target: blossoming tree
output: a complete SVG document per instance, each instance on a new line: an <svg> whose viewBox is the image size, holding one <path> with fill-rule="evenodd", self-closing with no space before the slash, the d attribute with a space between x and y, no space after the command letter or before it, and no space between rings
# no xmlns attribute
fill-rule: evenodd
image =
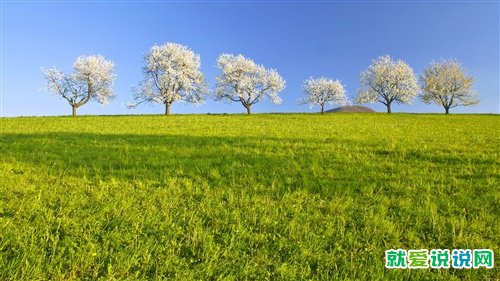
<svg viewBox="0 0 500 281"><path fill-rule="evenodd" d="M324 108L325 104L338 104L343 105L347 104L347 98L345 90L343 86L339 80L334 80L330 78L321 77L316 79L312 77L304 81L303 86L303 90L306 96L306 98L299 100L299 104L308 104L311 106L319 105L321 108L321 114L324 114Z"/></svg>
<svg viewBox="0 0 500 281"><path fill-rule="evenodd" d="M240 102L246 109L248 114L251 114L251 106L267 98L277 105L282 101L278 94L285 88L285 81L278 73L275 69L267 69L242 55L221 54L217 61L217 66L221 72L217 79L217 84L215 94L215 100L223 100L235 102Z"/></svg>
<svg viewBox="0 0 500 281"><path fill-rule="evenodd" d="M68 74L60 71L56 68L42 69L42 73L47 81L45 88L48 91L60 96L66 100L72 108L72 116L75 117L78 108L90 101L94 100L102 104L108 104L114 97L112 87L116 77L114 73L114 64L100 55L94 56L82 56L78 57L73 66L73 73Z"/></svg>
<svg viewBox="0 0 500 281"><path fill-rule="evenodd" d="M406 104L411 104L416 96L418 95L419 89L418 83L412 68L405 62L401 60L394 61L390 56L386 55L373 60L368 69L362 72L360 81L361 87L356 100L357 103L372 103L379 102L383 104L387 107L387 113L391 113L391 104L394 102Z"/></svg>
<svg viewBox="0 0 500 281"><path fill-rule="evenodd" d="M443 106L447 115L450 109L459 106L467 106L479 104L477 93L472 90L473 82L474 78L467 75L459 62L455 60L442 60L437 62L431 62L430 66L426 68L420 78L422 85L423 94L421 96L422 101L427 104L434 103Z"/></svg>
<svg viewBox="0 0 500 281"><path fill-rule="evenodd" d="M133 108L142 103L160 103L165 105L165 115L169 115L172 103L179 101L184 101L198 105L202 103L207 93L207 87L203 73L199 69L201 64L200 57L187 47L183 45L175 43L169 43L159 46L153 46L146 58L146 65L143 71L146 78L140 84L140 89L133 89L134 95L134 101L128 104L128 108Z"/></svg>

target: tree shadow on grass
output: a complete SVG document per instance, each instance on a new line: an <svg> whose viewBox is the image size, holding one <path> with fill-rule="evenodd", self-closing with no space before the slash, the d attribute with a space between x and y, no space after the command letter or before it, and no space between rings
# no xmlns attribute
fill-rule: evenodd
<svg viewBox="0 0 500 281"><path fill-rule="evenodd" d="M21 134L3 134L0 138L3 150L1 162L10 163L20 162L26 165L15 168L10 172L17 174L30 173L22 169L37 169L54 176L80 178L95 182L113 180L128 182L141 182L160 187L165 185L169 182L183 180L195 185L246 187L255 186L266 187L279 185L289 190L302 189L319 192L343 189L347 192L368 186L378 186L387 187L392 179L396 182L413 180L402 178L398 169L386 169L389 166L412 163L424 167L428 162L452 167L462 165L464 160L446 155L429 155L417 150L388 150L381 146L375 146L367 141L358 141L344 139L339 136L326 140L306 138L246 137L210 136L110 134L59 132L61 133ZM491 165L494 159L483 160L470 158L474 165ZM344 148L336 148L335 144L342 144ZM353 153L348 157L344 157L346 153ZM358 151L350 151L355 147Z"/></svg>
<svg viewBox="0 0 500 281"><path fill-rule="evenodd" d="M351 186L355 182L349 179L350 175L339 173L335 175L312 173L310 164L330 160L329 168L340 170L350 167L349 163L330 162L331 155L322 154L314 149L323 145L323 141L306 139L241 137L162 135L108 134L62 132L58 133L26 134L3 134L0 140L4 149L3 162L19 162L25 164L24 168L41 170L53 176L83 178L92 181L104 181L112 179L129 182L141 181L156 186L163 186L170 181L185 180L197 185L246 187L253 186L267 187L279 185L288 189L306 188L311 191L319 191L326 188ZM15 168L13 173L26 173L20 168Z"/></svg>

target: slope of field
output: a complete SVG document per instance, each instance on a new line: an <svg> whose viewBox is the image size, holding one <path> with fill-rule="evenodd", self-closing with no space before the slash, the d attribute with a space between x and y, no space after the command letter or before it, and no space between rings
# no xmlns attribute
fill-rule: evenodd
<svg viewBox="0 0 500 281"><path fill-rule="evenodd" d="M11 118L1 118L0 203L0 280L143 279L174 279L201 280L230 279L335 280L342 279L375 280L483 280L500 276L497 264L494 269L388 270L384 268L384 251L391 248L416 249L477 249L490 248L500 255L499 202L500 187L499 158L500 119L498 115L466 115L366 114L319 115L305 114L140 116Z"/></svg>

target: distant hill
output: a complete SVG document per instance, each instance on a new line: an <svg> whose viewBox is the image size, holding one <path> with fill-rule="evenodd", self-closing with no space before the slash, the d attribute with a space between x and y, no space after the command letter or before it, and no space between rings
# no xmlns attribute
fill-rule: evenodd
<svg viewBox="0 0 500 281"><path fill-rule="evenodd" d="M341 106L343 107L338 107L333 109L327 110L326 109L325 113L340 113L347 112L364 113L375 112L374 110L365 106Z"/></svg>

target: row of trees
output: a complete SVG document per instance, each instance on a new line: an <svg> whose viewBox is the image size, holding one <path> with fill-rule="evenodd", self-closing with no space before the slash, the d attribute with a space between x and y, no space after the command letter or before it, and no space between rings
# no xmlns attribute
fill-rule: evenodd
<svg viewBox="0 0 500 281"><path fill-rule="evenodd" d="M128 104L128 108L134 108L143 103L159 103L165 105L165 115L169 115L171 106L174 102L183 101L199 105L210 95L217 101L239 102L250 115L252 105L268 98L275 104L281 103L280 93L285 89L286 82L275 69L268 69L241 55L221 54L216 62L220 72L217 78L215 90L210 94L204 75L200 70L200 56L185 46L174 43L168 43L160 46L153 46L145 58L144 79L133 90L133 101ZM421 87L418 83L412 68L402 60L394 60L389 56L383 56L373 60L367 70L361 72L361 87L356 98L355 103L372 103L379 102L387 106L387 113L391 113L392 102L410 104L419 94L422 101L427 104L434 103L442 106L448 115L450 107L476 105L479 101L476 94L472 89L473 78L467 75L457 60L443 60L433 63L420 75ZM80 56L74 64L72 73L64 73L54 68L41 69L47 82L46 89L65 99L72 108L72 113L75 117L77 109L93 99L102 104L108 104L114 97L112 87L116 77L113 63L102 56ZM344 87L340 81L329 78L308 78L302 85L306 98L299 100L299 104L320 105L322 114L326 104L346 105L348 101Z"/></svg>
<svg viewBox="0 0 500 281"><path fill-rule="evenodd" d="M479 100L476 92L472 90L473 82L473 77L468 76L458 61L454 60L442 60L430 64L420 76L421 86L418 85L417 80L412 68L405 62L401 60L393 60L390 56L386 55L378 58L374 60L367 70L361 73L361 88L356 99L357 103L372 103L379 102L383 104L387 107L387 113L391 113L391 106L393 102L407 104L411 104L421 91L420 97L423 102L427 104L433 103L441 106L445 109L445 113L448 114L450 109L457 106L466 106L479 104Z"/></svg>

